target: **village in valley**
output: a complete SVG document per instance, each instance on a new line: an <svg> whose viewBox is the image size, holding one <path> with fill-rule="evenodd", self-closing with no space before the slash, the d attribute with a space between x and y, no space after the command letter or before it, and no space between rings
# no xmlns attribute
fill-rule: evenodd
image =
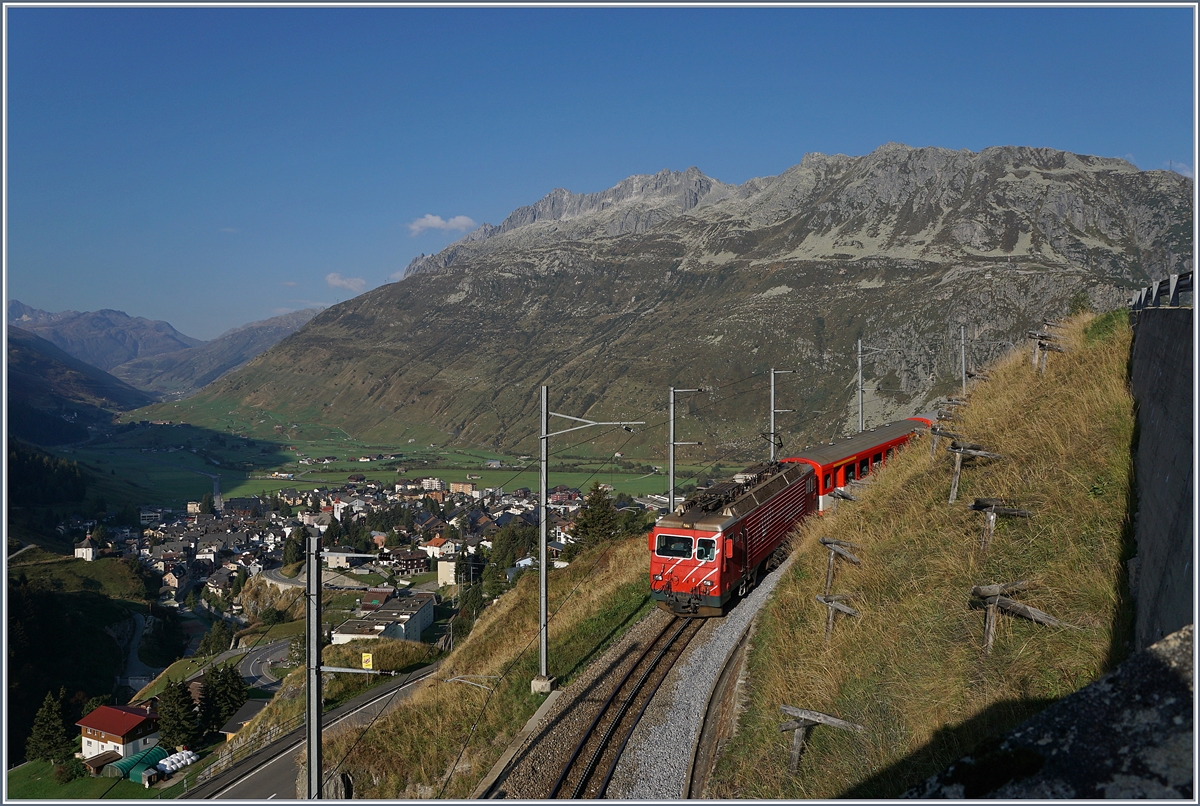
<svg viewBox="0 0 1200 806"><path fill-rule="evenodd" d="M263 606L263 601L282 602L287 591L296 593L288 602L300 603L306 580L306 552L310 537L320 537L324 598L345 610L326 611L324 630L327 645L387 639L429 643L446 650L456 629L448 622L472 590L477 607L484 606L513 585L523 572L538 565L539 495L528 488L478 487L479 474L467 474L469 481L452 483L435 475L417 476L398 466L395 480L386 483L351 472L343 485L286 487L261 494L230 497L208 493L180 509L146 505L137 509L138 527L75 516L57 526L60 535L86 534L74 547L74 562L122 560L146 580L160 580L156 608L187 615L192 623L215 625L202 634L194 632L184 655L202 657L220 650L249 627L299 618L302 607ZM160 743L163 689L157 695L133 697L128 704L99 704L74 724L80 731L74 756L92 777L117 777L168 788L197 757L190 748ZM547 555L555 567L565 567L579 546L579 515L590 506L601 506L613 528L644 529L665 502L655 495L635 498L596 481L588 492L560 484L548 490ZM208 730L231 740L268 702L247 698L245 680L240 692ZM212 695L210 673L183 681L198 713ZM395 460L395 455L372 454L360 457L298 457L298 466ZM292 652L278 657L282 675L295 666L304 634L294 634ZM126 680L135 689L152 679L131 677ZM482 469L499 469L499 460L486 460ZM273 478L291 481L293 474L275 472Z"/></svg>

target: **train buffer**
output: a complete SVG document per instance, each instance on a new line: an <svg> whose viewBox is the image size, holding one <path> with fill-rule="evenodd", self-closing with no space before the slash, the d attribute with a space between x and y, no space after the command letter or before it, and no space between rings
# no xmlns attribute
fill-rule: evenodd
<svg viewBox="0 0 1200 806"><path fill-rule="evenodd" d="M865 730L863 726L842 720L827 714L782 704L779 709L785 714L793 718L780 725L780 732L793 731L793 738L789 763L789 772L793 773L797 772L799 760L809 731L817 725L825 725L843 730L861 733Z"/></svg>

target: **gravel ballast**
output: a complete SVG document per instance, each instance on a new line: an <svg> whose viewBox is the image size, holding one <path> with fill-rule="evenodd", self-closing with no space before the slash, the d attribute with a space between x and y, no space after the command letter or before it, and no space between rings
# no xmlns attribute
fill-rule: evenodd
<svg viewBox="0 0 1200 806"><path fill-rule="evenodd" d="M686 782L693 744L697 739L710 693L720 673L725 660L791 563L790 557L780 568L765 577L756 589L723 618L711 619L689 649L688 655L671 673L636 729L618 766L608 791L608 798L646 800L675 800L681 797Z"/></svg>

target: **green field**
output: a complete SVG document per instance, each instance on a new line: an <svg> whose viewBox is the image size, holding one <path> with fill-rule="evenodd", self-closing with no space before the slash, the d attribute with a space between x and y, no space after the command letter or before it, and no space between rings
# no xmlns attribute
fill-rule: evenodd
<svg viewBox="0 0 1200 806"><path fill-rule="evenodd" d="M358 473L373 481L390 484L400 477L437 476L449 482L475 482L479 487L538 488L539 464L529 457L503 456L490 451L432 446L425 439L398 444L378 444L354 439L339 430L306 426L301 430L277 422L266 412L220 414L204 411L198 419L217 423L219 430L172 421L172 425L126 425L122 431L82 447L60 450L58 454L76 461L91 475L88 496L101 496L112 508L123 503L166 506L178 509L212 491L215 475L225 498L265 494L289 488L300 490L339 486ZM586 445L551 446L550 487L563 484L586 491L595 480L613 486L615 491L636 495L666 492L666 473L662 458L624 457L622 468L609 459L574 455ZM679 465L676 473L680 486L714 470L705 465ZM196 406L185 403L169 404L168 416L195 416ZM334 456L339 460L329 465L301 465L300 458ZM400 458L360 463L359 456L383 454ZM484 469L485 462L497 458L507 466L497 470ZM146 412L126 414L126 419L137 422ZM292 474L292 479L271 477L275 472ZM276 424L289 427L281 434L273 431ZM661 467L658 473L647 472L649 464ZM161 405L156 416L164 416Z"/></svg>
<svg viewBox="0 0 1200 806"><path fill-rule="evenodd" d="M121 800L155 798L162 792L154 788L148 789L127 779L86 776L62 785L55 781L51 763L43 761L34 761L22 765L9 771L7 777L8 788L7 798L17 800L37 799L42 800L98 800L102 798L110 800Z"/></svg>

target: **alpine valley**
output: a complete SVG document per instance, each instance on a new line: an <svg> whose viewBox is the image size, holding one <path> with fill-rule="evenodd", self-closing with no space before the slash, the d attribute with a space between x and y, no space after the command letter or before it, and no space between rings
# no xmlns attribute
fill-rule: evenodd
<svg viewBox="0 0 1200 806"><path fill-rule="evenodd" d="M404 278L323 311L296 332L184 402L158 404L157 415L198 421L202 411L270 412L261 429L286 421L290 430L313 424L342 429L359 439L399 445L405 438L531 454L537 450L539 385L549 385L551 410L598 420L633 419L661 422L669 386L707 389L679 399L679 439L703 440L705 454L762 453L768 417L767 380L771 368L795 371L779 377L776 403L784 445L797 448L857 427L856 339L863 339L867 427L923 410L959 387L960 328L964 328L969 370L1023 341L1026 331L1084 304L1103 311L1127 302L1132 289L1192 267L1193 180L1170 171L1140 171L1126 161L1039 148L995 147L976 152L887 144L864 156L809 154L785 173L729 186L696 170L631 176L608 190L582 195L560 190L409 265ZM623 448L644 455L665 455L664 429L646 428L634 435L596 435L595 451Z"/></svg>

